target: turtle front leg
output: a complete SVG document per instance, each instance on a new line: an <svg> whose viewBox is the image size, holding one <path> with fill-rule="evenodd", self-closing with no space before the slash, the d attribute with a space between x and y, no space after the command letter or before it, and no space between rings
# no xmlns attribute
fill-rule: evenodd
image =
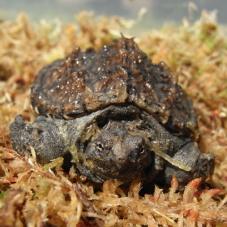
<svg viewBox="0 0 227 227"><path fill-rule="evenodd" d="M17 116L14 121L10 126L10 135L12 143L13 148L20 154L25 155L31 153L31 149L34 149L36 153L37 161L43 164L48 162L58 157L63 156L66 152L66 147L63 136L59 129L59 122L53 119L51 119L41 116L36 119L33 123L29 124L25 122L22 116Z"/></svg>
<svg viewBox="0 0 227 227"><path fill-rule="evenodd" d="M205 154L200 152L198 146L195 142L189 142L184 145L176 152L172 158L176 161L179 162L183 163L185 165L190 167L192 169L189 171L184 171L183 169L176 167L178 166L171 165L171 163L167 163L167 165L164 172L164 180L166 184L170 184L171 180L173 176L177 177L177 179L180 185L184 185L186 184L191 180L195 178L201 177L203 180L212 174L214 169L214 159L213 155L209 154Z"/></svg>

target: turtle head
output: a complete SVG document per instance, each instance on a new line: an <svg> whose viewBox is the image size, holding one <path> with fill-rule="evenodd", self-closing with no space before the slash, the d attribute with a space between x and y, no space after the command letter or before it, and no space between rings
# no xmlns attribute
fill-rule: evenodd
<svg viewBox="0 0 227 227"><path fill-rule="evenodd" d="M152 153L147 150L143 136L136 133L135 124L134 120L130 122L122 121L109 121L99 132L95 139L91 140L87 145L83 154L83 165L78 166L80 171L94 182L100 183L107 179L113 178L121 180L125 182L129 182L133 179L142 175L144 170L147 166L151 166L152 158Z"/></svg>

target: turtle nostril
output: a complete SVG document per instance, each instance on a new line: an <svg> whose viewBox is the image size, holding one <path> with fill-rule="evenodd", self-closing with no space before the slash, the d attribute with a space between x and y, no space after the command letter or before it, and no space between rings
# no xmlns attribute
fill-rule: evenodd
<svg viewBox="0 0 227 227"><path fill-rule="evenodd" d="M139 158L141 155L144 155L146 151L146 148L142 145L140 145L137 152Z"/></svg>

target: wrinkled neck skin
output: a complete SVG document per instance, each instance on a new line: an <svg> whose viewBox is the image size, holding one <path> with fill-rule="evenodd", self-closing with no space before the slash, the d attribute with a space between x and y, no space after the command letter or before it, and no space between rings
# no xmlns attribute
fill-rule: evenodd
<svg viewBox="0 0 227 227"><path fill-rule="evenodd" d="M31 124L26 124L20 115L15 120L10 127L12 144L15 150L22 154L29 153L32 146L36 152L38 161L42 163L46 163L68 152L72 153L72 159L80 173L86 176L90 180L96 183L101 183L107 179L116 178L124 182L129 182L138 176L145 181L153 181L156 175L162 171L161 179L165 184L169 184L173 175L177 177L181 185L183 185L196 176L206 178L213 170L213 156L200 153L197 144L189 138L180 138L171 134L150 115L145 112L141 112L136 106L110 106L106 108L72 120L57 119L40 116Z"/></svg>

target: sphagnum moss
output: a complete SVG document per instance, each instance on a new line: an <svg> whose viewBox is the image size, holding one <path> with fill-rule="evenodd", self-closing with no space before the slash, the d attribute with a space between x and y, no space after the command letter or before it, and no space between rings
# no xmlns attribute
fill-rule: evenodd
<svg viewBox="0 0 227 227"><path fill-rule="evenodd" d="M172 71L177 73L177 79L192 98L199 117L200 141L200 148L205 152L209 151L216 156L216 165L210 189L204 189L200 187L200 179L193 180L186 186L183 192L177 192L178 182L174 177L167 193L156 187L153 193L140 196L139 191L142 186L139 182L134 181L128 190L122 189L119 182L114 180L105 182L102 189L98 192L72 169L68 174L64 173L60 167L61 160L57 160L48 167L38 165L33 158L21 157L11 149L8 134L8 126L17 113L21 113L27 120L32 120L34 116L29 104L29 87L39 69L44 65L58 58L64 57L72 48L79 46L83 48L92 47L98 48L104 44L108 43L122 31L127 32L126 23L116 18L95 18L90 14L84 12L78 16L78 23L64 25L47 23L31 24L26 16L21 15L14 21L5 21L0 24L0 71L0 147L0 226L36 226L48 224L56 226L104 226L158 226L221 226L227 224L227 159L226 155L227 147L227 98L226 94L227 86L227 40L224 35L222 27L205 12L200 20L192 24L186 21L181 26L175 27L166 27L159 30L149 32L135 39L146 53L157 63L164 60Z"/></svg>

